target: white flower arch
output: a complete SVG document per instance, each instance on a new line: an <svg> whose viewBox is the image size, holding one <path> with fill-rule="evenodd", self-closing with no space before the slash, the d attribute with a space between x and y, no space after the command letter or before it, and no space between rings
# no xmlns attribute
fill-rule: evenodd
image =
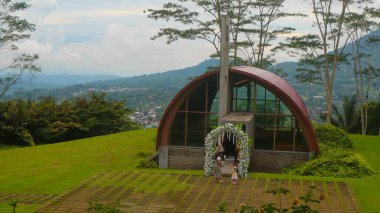
<svg viewBox="0 0 380 213"><path fill-rule="evenodd" d="M215 160L214 158L216 150L216 141L221 142L226 134L229 138L233 138L235 143L240 144L240 162L238 170L239 177L248 177L249 155L249 147L251 146L249 136L243 131L236 126L227 122L226 124L219 126L215 129L210 132L205 139L205 160L204 169L206 175L212 175L215 164Z"/></svg>

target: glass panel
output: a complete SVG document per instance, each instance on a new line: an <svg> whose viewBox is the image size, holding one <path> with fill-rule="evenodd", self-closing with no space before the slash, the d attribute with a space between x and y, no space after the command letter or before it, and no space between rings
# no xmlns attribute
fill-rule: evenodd
<svg viewBox="0 0 380 213"><path fill-rule="evenodd" d="M230 108L232 112L252 112L253 108L252 106L253 104L253 89L252 85L255 85L249 80L236 75L232 75L231 85L232 85L231 93Z"/></svg>
<svg viewBox="0 0 380 213"><path fill-rule="evenodd" d="M238 87L234 87L234 94L236 94L236 97L233 98L238 99L247 99L248 97L248 93L247 86L243 85L245 86Z"/></svg>
<svg viewBox="0 0 380 213"><path fill-rule="evenodd" d="M278 122L278 128L280 129L284 127L285 128L291 128L293 125L293 121L294 117L290 116L279 116L278 118L277 116Z"/></svg>
<svg viewBox="0 0 380 213"><path fill-rule="evenodd" d="M216 84L216 80L211 80L208 84L208 107L207 111L209 112L213 112L217 113L218 111L218 105L216 104L213 103L216 102L217 102L219 97L218 98L218 93L217 89L218 89Z"/></svg>
<svg viewBox="0 0 380 213"><path fill-rule="evenodd" d="M266 90L266 100L276 100L276 99L275 95L268 90Z"/></svg>
<svg viewBox="0 0 380 213"><path fill-rule="evenodd" d="M238 100L234 103L236 103L236 108L233 110L236 112L247 112L248 110L247 100Z"/></svg>
<svg viewBox="0 0 380 213"><path fill-rule="evenodd" d="M256 124L254 145L255 149L264 150L273 150L273 146L274 132L273 128L268 128L267 124L271 122L273 127L273 116L262 116L258 115L255 119Z"/></svg>
<svg viewBox="0 0 380 213"><path fill-rule="evenodd" d="M276 139L275 138L276 144L276 150L283 151L293 151L293 140L294 134L292 124L292 116L279 116L277 117L276 118L277 122Z"/></svg>
<svg viewBox="0 0 380 213"><path fill-rule="evenodd" d="M280 102L279 109L279 114L283 114L290 115L292 114L286 105L282 102Z"/></svg>
<svg viewBox="0 0 380 213"><path fill-rule="evenodd" d="M208 128L207 133L208 133L212 130L216 128L217 128L218 124L218 115L216 114L209 114L208 117L209 115L208 124Z"/></svg>
<svg viewBox="0 0 380 213"><path fill-rule="evenodd" d="M187 99L185 99L181 105L181 108L180 106L179 111L186 111L186 105Z"/></svg>
<svg viewBox="0 0 380 213"><path fill-rule="evenodd" d="M278 131L276 131L276 150L283 151L293 151L293 132L290 128L286 130L283 128L282 130Z"/></svg>
<svg viewBox="0 0 380 213"><path fill-rule="evenodd" d="M273 129L275 125L275 116L265 116L265 128L268 129Z"/></svg>
<svg viewBox="0 0 380 213"><path fill-rule="evenodd" d="M297 124L295 131L296 131L295 142L295 151L299 151L306 152L308 151L306 139L305 140L304 135L302 131Z"/></svg>
<svg viewBox="0 0 380 213"><path fill-rule="evenodd" d="M259 113L265 113L265 101L259 100L257 100L256 103L256 112Z"/></svg>
<svg viewBox="0 0 380 213"><path fill-rule="evenodd" d="M267 99L266 104L266 108L265 112L268 113L273 114L277 114L278 102L279 101L268 101Z"/></svg>
<svg viewBox="0 0 380 213"><path fill-rule="evenodd" d="M198 88L191 94L189 95L188 100L188 111L200 111L204 112L205 110L206 89L206 85L203 85Z"/></svg>
<svg viewBox="0 0 380 213"><path fill-rule="evenodd" d="M219 105L218 107L219 103L219 99L214 99L212 103L210 108L210 112L214 113L218 113L218 109Z"/></svg>
<svg viewBox="0 0 380 213"><path fill-rule="evenodd" d="M256 84L256 99L261 100L265 100L265 88L258 84Z"/></svg>
<svg viewBox="0 0 380 213"><path fill-rule="evenodd" d="M179 146L184 146L185 144L185 125L186 113L184 113L178 112L175 117L173 122L171 126L170 135L170 145Z"/></svg>
<svg viewBox="0 0 380 213"><path fill-rule="evenodd" d="M200 147L204 146L205 132L205 114L189 113L188 114L188 122L187 141L187 146L196 146Z"/></svg>

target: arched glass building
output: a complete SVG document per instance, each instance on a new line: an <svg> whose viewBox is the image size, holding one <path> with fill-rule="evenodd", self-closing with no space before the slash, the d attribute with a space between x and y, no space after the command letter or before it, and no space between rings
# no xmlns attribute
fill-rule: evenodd
<svg viewBox="0 0 380 213"><path fill-rule="evenodd" d="M229 90L227 107L228 113L223 118L223 122L237 123L242 124L243 128L254 142L251 153L251 170L258 171L276 172L289 165L307 161L313 155L319 152L317 141L305 106L301 98L291 85L277 75L261 69L250 67L232 67L229 71ZM161 120L157 137L157 148L159 152L159 167L164 168L178 168L201 169L204 163L204 140L207 135L218 123L218 108L219 104L218 91L218 71L206 73L192 81L175 96L167 108Z"/></svg>

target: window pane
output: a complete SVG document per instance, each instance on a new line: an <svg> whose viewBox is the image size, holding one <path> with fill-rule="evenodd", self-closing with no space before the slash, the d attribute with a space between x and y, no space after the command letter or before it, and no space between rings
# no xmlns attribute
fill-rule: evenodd
<svg viewBox="0 0 380 213"><path fill-rule="evenodd" d="M187 141L187 146L196 146L200 147L204 146L205 132L205 114L189 113L188 114L188 122Z"/></svg>
<svg viewBox="0 0 380 213"><path fill-rule="evenodd" d="M208 128L207 133L208 133L212 130L216 128L217 128L218 124L218 115L216 114L209 114L208 117L209 115L208 122Z"/></svg>
<svg viewBox="0 0 380 213"><path fill-rule="evenodd" d="M258 84L256 84L256 99L263 100L265 100L265 88Z"/></svg>
<svg viewBox="0 0 380 213"><path fill-rule="evenodd" d="M219 105L218 107L219 103L219 99L215 98L212 103L210 108L210 112L214 113L218 113L218 109Z"/></svg>
<svg viewBox="0 0 380 213"><path fill-rule="evenodd" d="M255 136L254 145L255 149L264 150L273 150L273 146L274 132L273 128L268 127L267 124L273 122L273 116L262 116L258 115L255 119Z"/></svg>
<svg viewBox="0 0 380 213"><path fill-rule="evenodd" d="M291 115L291 113L287 106L282 102L280 102L279 109L279 114L282 114Z"/></svg>
<svg viewBox="0 0 380 213"><path fill-rule="evenodd" d="M276 99L275 95L268 90L266 90L266 100L276 100Z"/></svg>
<svg viewBox="0 0 380 213"><path fill-rule="evenodd" d="M276 132L276 150L283 151L292 151L293 149L293 132L291 128L282 128L281 130L277 131Z"/></svg>
<svg viewBox="0 0 380 213"><path fill-rule="evenodd" d="M237 107L236 105L236 110L233 111L237 112L246 112L248 111L247 100L238 100L236 101Z"/></svg>
<svg viewBox="0 0 380 213"><path fill-rule="evenodd" d="M293 124L293 121L294 117L290 116L279 116L277 118L278 120L278 124L277 124L280 129L283 128L291 128Z"/></svg>
<svg viewBox="0 0 380 213"><path fill-rule="evenodd" d="M279 101L266 101L266 111L264 112L272 114L277 114L278 102Z"/></svg>
<svg viewBox="0 0 380 213"><path fill-rule="evenodd" d="M295 147L295 151L300 151L304 152L308 151L306 140L304 137L302 130L298 127L298 124L296 130L296 134Z"/></svg>
<svg viewBox="0 0 380 213"><path fill-rule="evenodd" d="M275 125L275 116L265 116L265 128L268 129L273 129Z"/></svg>
<svg viewBox="0 0 380 213"><path fill-rule="evenodd" d="M200 111L204 112L205 110L205 105L206 91L206 87L207 86L203 85L198 88L191 94L189 95L188 100L188 110L191 111Z"/></svg>
<svg viewBox="0 0 380 213"><path fill-rule="evenodd" d="M265 101L257 100L256 103L256 112L259 113L265 113Z"/></svg>
<svg viewBox="0 0 380 213"><path fill-rule="evenodd" d="M170 145L179 146L184 146L185 144L185 119L186 113L184 113L178 112L175 117L173 122L171 126L170 139Z"/></svg>
<svg viewBox="0 0 380 213"><path fill-rule="evenodd" d="M180 106L179 111L186 111L186 100L187 102L186 98L181 105L181 108Z"/></svg>
<svg viewBox="0 0 380 213"><path fill-rule="evenodd" d="M234 91L235 89L234 94L237 96L233 98L238 99L247 99L248 97L248 93L247 86L243 85L245 86L238 87L234 87Z"/></svg>

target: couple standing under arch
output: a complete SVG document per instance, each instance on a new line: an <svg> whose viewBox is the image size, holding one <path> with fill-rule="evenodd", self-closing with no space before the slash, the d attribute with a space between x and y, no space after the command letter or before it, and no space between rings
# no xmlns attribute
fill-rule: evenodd
<svg viewBox="0 0 380 213"><path fill-rule="evenodd" d="M226 175L231 174L231 182L232 184L236 184L238 179L238 171L240 160L240 144L236 143L233 138L228 138L230 137L225 136L222 141L217 141L216 143L215 162L214 173L216 183L217 182L222 182L222 175Z"/></svg>

